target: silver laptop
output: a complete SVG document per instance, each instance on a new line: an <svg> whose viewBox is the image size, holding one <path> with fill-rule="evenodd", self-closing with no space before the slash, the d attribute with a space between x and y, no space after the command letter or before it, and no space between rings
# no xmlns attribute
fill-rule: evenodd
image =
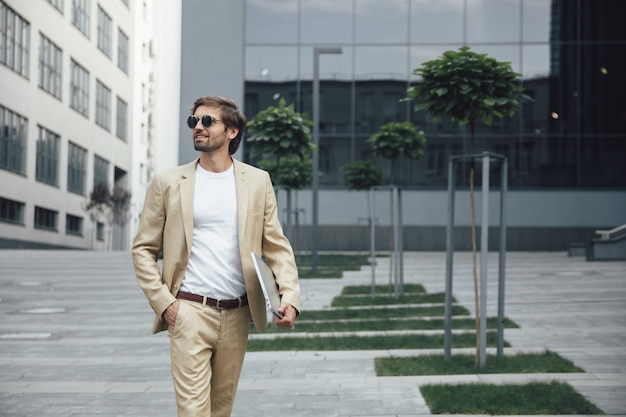
<svg viewBox="0 0 626 417"><path fill-rule="evenodd" d="M276 284L273 273L269 267L256 253L252 252L251 255L266 303L267 310L274 314L274 315L282 319L283 314L278 311L281 303L280 296Z"/></svg>

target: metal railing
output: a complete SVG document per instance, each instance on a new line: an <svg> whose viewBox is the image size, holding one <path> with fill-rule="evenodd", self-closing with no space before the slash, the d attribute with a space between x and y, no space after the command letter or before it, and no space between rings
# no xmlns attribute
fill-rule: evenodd
<svg viewBox="0 0 626 417"><path fill-rule="evenodd" d="M622 232L626 232L626 224L622 225L609 230L596 230L595 233L599 235L601 240L609 240L616 235L621 233Z"/></svg>

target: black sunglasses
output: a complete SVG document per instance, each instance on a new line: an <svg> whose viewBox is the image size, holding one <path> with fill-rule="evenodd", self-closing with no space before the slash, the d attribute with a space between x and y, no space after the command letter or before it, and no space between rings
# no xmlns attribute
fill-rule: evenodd
<svg viewBox="0 0 626 417"><path fill-rule="evenodd" d="M217 122L221 122L220 120L213 118L210 114L206 114L202 116L201 121L203 126L207 128L211 126L213 123ZM187 124L189 128L193 129L196 127L199 120L195 115L190 115L187 120Z"/></svg>

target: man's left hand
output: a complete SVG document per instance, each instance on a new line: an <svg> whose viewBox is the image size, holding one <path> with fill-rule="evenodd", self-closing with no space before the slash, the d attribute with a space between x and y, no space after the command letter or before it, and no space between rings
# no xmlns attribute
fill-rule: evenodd
<svg viewBox="0 0 626 417"><path fill-rule="evenodd" d="M287 328L294 328L294 323L297 316L297 310L291 305L287 303L282 303L278 311L278 312L283 314L282 318L275 317L275 323L278 327Z"/></svg>

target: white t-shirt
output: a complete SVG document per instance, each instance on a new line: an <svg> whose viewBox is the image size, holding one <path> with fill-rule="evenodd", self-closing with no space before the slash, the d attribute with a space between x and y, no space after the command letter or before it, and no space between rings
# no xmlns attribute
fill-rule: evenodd
<svg viewBox="0 0 626 417"><path fill-rule="evenodd" d="M246 293L242 270L238 239L236 186L233 164L227 171L216 173L205 170L198 164L196 168L196 174L194 196L194 222L191 254L184 279L181 286L181 291L219 299L230 299L239 297Z"/></svg>

